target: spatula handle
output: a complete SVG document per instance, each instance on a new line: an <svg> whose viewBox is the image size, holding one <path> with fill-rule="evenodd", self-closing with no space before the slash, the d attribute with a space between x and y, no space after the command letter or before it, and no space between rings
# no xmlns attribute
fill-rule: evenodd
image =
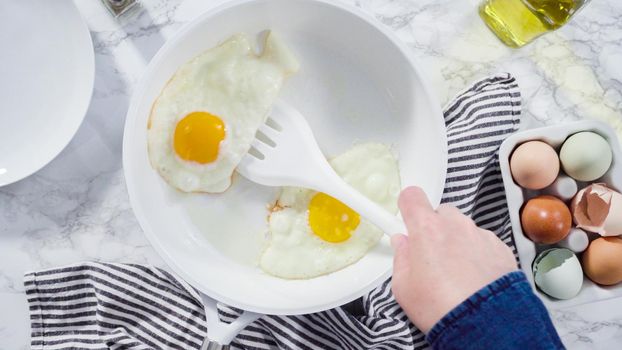
<svg viewBox="0 0 622 350"><path fill-rule="evenodd" d="M321 183L322 188L316 189L330 195L339 200L355 211L362 217L366 219L378 227L386 234L390 236L397 234L407 234L406 228L401 218L389 212L379 205L362 194L347 183L332 170L329 166L325 172L326 176L331 177L325 181L319 181L316 183Z"/></svg>

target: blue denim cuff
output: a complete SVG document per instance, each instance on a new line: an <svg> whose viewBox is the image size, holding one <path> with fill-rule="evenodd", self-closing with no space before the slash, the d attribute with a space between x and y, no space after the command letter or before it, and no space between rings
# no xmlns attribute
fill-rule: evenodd
<svg viewBox="0 0 622 350"><path fill-rule="evenodd" d="M507 274L481 289L444 316L430 331L427 336L427 341L435 348L450 349L454 348L465 349L500 348L560 349L564 348L553 326L549 316L544 306L534 293L523 272L517 271Z"/></svg>

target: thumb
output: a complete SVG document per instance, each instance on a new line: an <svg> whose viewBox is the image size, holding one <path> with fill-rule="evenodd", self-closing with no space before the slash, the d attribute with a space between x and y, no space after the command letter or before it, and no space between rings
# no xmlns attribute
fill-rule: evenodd
<svg viewBox="0 0 622 350"><path fill-rule="evenodd" d="M407 236L400 234L396 234L391 237L391 244L394 250L393 273L392 283L394 288L394 294L396 288L399 289L399 287L402 283L406 283L410 268L409 259L409 245L407 241L408 240Z"/></svg>

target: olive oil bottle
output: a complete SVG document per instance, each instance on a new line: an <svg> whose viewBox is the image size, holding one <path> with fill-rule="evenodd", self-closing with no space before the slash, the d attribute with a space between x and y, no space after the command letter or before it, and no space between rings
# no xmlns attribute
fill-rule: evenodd
<svg viewBox="0 0 622 350"><path fill-rule="evenodd" d="M489 28L507 45L513 47L520 47L528 43L537 37L547 32L552 31L566 24L579 9L590 0L484 0L479 10L480 15Z"/></svg>

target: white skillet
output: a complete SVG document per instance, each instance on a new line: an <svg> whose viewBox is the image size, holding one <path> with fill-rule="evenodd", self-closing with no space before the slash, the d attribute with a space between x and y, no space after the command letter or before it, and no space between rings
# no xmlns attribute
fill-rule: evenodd
<svg viewBox="0 0 622 350"><path fill-rule="evenodd" d="M284 280L267 275L246 260L259 252L257 242L266 228L266 204L274 200L278 190L251 183L236 174L232 188L220 195L198 194L183 194L168 186L150 166L147 153L147 122L152 103L178 67L193 57L238 32L255 34L267 29L277 31L301 61L301 70L286 83L280 97L305 115L324 154L331 156L344 151L355 142L377 141L392 145L399 158L402 186L417 185L423 187L434 205L439 204L445 179L447 158L445 128L439 103L433 96L409 50L378 22L354 8L325 1L307 0L243 0L230 2L204 14L186 26L164 45L151 61L133 96L126 120L123 153L124 168L131 204L142 227L153 246L174 271L204 294L210 338L225 344L247 323L264 314L305 314L336 307L362 296L388 278L391 273L392 253L386 237L360 261L338 272L308 280ZM246 310L241 321L232 326L224 326L215 320L215 300Z"/></svg>

